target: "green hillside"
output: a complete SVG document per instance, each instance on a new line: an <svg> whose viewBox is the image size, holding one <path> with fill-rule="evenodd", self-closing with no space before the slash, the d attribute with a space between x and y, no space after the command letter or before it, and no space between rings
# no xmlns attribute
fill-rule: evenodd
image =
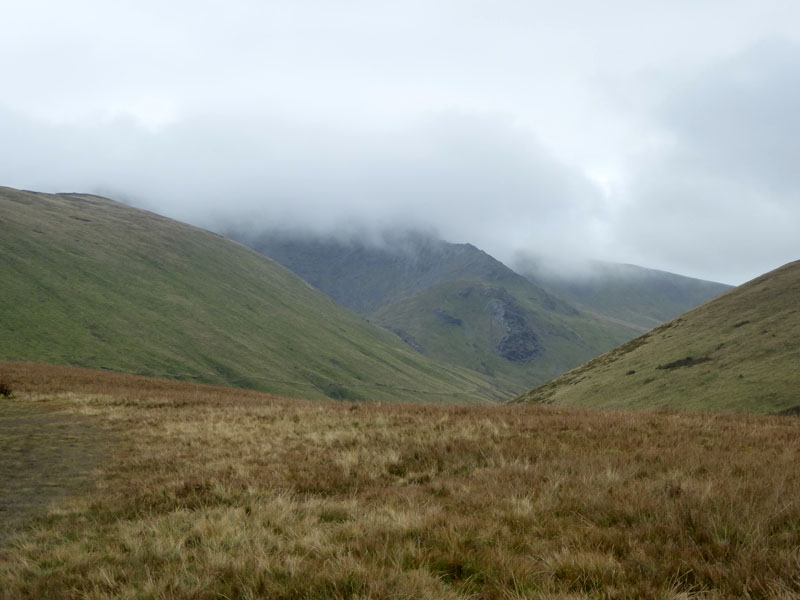
<svg viewBox="0 0 800 600"><path fill-rule="evenodd" d="M516 401L609 408L669 408L710 411L769 413L800 411L800 261L788 264L724 294L718 298L520 397Z"/></svg>
<svg viewBox="0 0 800 600"><path fill-rule="evenodd" d="M272 261L223 237L100 197L75 194L50 195L0 188L0 282L0 360L30 361L108 369L253 388L298 397L362 400L478 403L498 395L479 375L434 362L412 350L390 333L366 323Z"/></svg>
<svg viewBox="0 0 800 600"><path fill-rule="evenodd" d="M643 328L611 318L585 313L520 275L486 253L469 244L452 244L421 234L410 233L387 236L378 242L349 241L268 233L252 238L237 236L245 243L280 262L329 296L396 334L421 354L480 372L496 386L506 390L512 395L551 378L638 335Z"/></svg>
<svg viewBox="0 0 800 600"><path fill-rule="evenodd" d="M527 278L551 293L564 299L586 313L604 316L640 329L643 333L690 310L731 289L731 286L632 265L595 261L565 270L557 270L544 259L529 257L519 259L514 265L515 269Z"/></svg>

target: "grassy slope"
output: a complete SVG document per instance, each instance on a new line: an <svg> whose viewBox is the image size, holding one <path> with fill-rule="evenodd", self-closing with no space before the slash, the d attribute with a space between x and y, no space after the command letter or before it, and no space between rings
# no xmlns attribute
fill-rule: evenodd
<svg viewBox="0 0 800 600"><path fill-rule="evenodd" d="M642 331L641 327L610 318L577 313L574 308L513 271L489 255L469 244L451 244L418 234L397 237L379 245L321 239L290 238L266 234L254 239L241 238L255 249L275 259L342 304L369 316L371 321L396 332L425 355L480 372L512 395L550 378L630 339ZM529 360L510 361L496 351L503 333L488 304L494 300L515 308L541 343L542 351ZM461 321L461 326L443 320L441 312Z"/></svg>
<svg viewBox="0 0 800 600"><path fill-rule="evenodd" d="M690 310L731 289L728 285L678 275L671 273L624 264L595 262L585 265L584 271L578 274L569 272L555 273L547 269L546 263L534 260L521 260L519 265L515 265L519 272L551 293L566 300L584 312L605 316L640 329L643 333Z"/></svg>
<svg viewBox="0 0 800 600"><path fill-rule="evenodd" d="M3 259L0 263L0 359L25 360L94 367L236 385L307 398L333 397L369 400L484 402L492 393L477 375L435 363L410 350L392 335L370 325L324 296L282 267L228 239L99 197L37 194L0 188L0 242Z"/></svg>
<svg viewBox="0 0 800 600"><path fill-rule="evenodd" d="M800 262L794 262L753 280L621 347L565 374L519 398L523 401L599 407L642 408L666 407L695 410L770 413L790 410L800 404Z"/></svg>
<svg viewBox="0 0 800 600"><path fill-rule="evenodd" d="M796 418L591 411L533 406L456 407L295 402L258 393L67 368L0 364L17 398L0 400L0 413L46 412L58 421L41 425L43 435L69 443L69 422L95 429L103 460L87 473L90 480L22 526L0 549L0 600L27 598L193 598L350 599L407 598L497 600L503 599L658 598L665 600L752 598L796 599L800 593L797 564L800 537L800 477L796 468L800 439ZM19 467L37 494L52 483L46 462Z"/></svg>

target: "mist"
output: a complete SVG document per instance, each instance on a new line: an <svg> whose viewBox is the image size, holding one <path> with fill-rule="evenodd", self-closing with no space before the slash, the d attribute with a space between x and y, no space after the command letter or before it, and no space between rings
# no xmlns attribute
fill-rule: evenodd
<svg viewBox="0 0 800 600"><path fill-rule="evenodd" d="M214 230L247 229L256 234L261 229L380 238L383 231L427 230L451 241L474 243L506 258L518 247L534 247L554 253L569 253L579 238L585 245L592 236L593 221L603 218L603 197L589 180L555 160L530 132L499 115L471 115L453 112L428 116L401 129L343 130L282 119L253 116L234 119L208 116L182 120L153 133L129 119L116 119L98 126L41 124L0 115L6 128L6 143L0 175L6 184L46 191L87 191L115 198Z"/></svg>
<svg viewBox="0 0 800 600"><path fill-rule="evenodd" d="M228 4L143 1L134 8L84 0L71 6L40 0L7 10L7 34L0 42L0 61L6 84L0 94L0 185L50 192L71 191L96 193L216 231L278 231L381 243L391 232L425 231L454 243L472 243L508 264L524 253L574 270L592 260L631 263L735 285L800 256L800 180L795 166L800 155L800 129L796 108L800 103L800 4L781 0L759 3L711 0L655 6L620 0L602 5L582 0L558 4L505 0L492 6L445 1L396 5L345 3L330 6L303 0L287 5L239 0Z"/></svg>

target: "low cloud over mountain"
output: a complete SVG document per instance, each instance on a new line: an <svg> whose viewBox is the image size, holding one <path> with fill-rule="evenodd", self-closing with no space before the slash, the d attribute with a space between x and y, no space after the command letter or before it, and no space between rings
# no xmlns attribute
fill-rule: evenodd
<svg viewBox="0 0 800 600"><path fill-rule="evenodd" d="M506 261L518 251L635 263L735 284L797 257L800 214L797 171L800 34L800 6L789 0L775 0L768 12L753 3L708 1L656 7L620 0L604 5L578 0L558 6L505 0L488 11L479 4L410 2L396 7L345 2L329 7L302 0L285 6L240 0L222 6L144 1L131 8L88 0L68 8L46 1L26 3L4 13L7 34L0 41L0 64L5 78L0 97L0 185L51 191L85 191L105 194L216 230L245 223L318 232L370 233L395 229L433 229L450 242L471 242Z"/></svg>

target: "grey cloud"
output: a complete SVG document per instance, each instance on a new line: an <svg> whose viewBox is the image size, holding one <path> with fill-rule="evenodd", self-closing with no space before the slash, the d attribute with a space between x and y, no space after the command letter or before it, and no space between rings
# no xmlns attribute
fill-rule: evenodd
<svg viewBox="0 0 800 600"><path fill-rule="evenodd" d="M401 228L437 229L443 237L455 241L469 241L505 258L519 247L535 247L564 253L579 239L586 246L592 233L587 223L602 216L605 207L596 189L579 174L554 160L533 135L502 116L452 112L435 114L404 127L355 130L293 122L284 118L207 116L181 120L155 133L122 118L100 125L50 125L0 114L8 133L0 157L0 181L48 190L89 190L132 198L135 204L212 228L255 223L267 228L284 227L328 233L333 230L372 231Z"/></svg>
<svg viewBox="0 0 800 600"><path fill-rule="evenodd" d="M714 65L689 85L674 92L661 108L660 119L670 142L641 161L629 191L629 202L617 217L619 237L644 260L677 270L689 264L699 276L716 270L726 282L738 283L800 256L800 172L796 167L800 154L800 46L774 42L761 44L738 56Z"/></svg>
<svg viewBox="0 0 800 600"><path fill-rule="evenodd" d="M678 137L681 151L688 160L701 162L706 170L723 174L779 193L800 189L800 172L797 168L800 128L800 46L775 41L762 43L742 55L727 61L706 72L689 88L681 92L665 106L662 115L663 121Z"/></svg>
<svg viewBox="0 0 800 600"><path fill-rule="evenodd" d="M682 0L670 3L501 0L497 3L411 0L403 3L231 0L118 3L84 0L67 3L32 0L5 9L0 61L5 83L0 96L0 184L33 189L95 191L208 227L245 221L298 229L369 232L400 227L435 227L447 240L472 242L504 260L520 249L571 258L594 258L631 262L734 283L797 256L798 124L798 55L800 4L793 0L771 0L769 9L750 0ZM763 44L737 56L746 46L770 37L789 41ZM670 144L636 155L655 139L667 139Z"/></svg>

